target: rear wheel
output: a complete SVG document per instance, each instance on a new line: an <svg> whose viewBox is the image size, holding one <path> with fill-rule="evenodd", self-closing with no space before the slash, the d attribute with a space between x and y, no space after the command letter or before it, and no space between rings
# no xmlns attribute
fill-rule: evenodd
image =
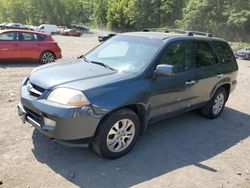
<svg viewBox="0 0 250 188"><path fill-rule="evenodd" d="M214 119L218 117L220 115L224 108L228 95L226 91L223 87L222 87L217 90L212 98L207 105L202 108L201 111L202 115L210 119Z"/></svg>
<svg viewBox="0 0 250 188"><path fill-rule="evenodd" d="M138 138L140 130L140 122L139 118L135 112L129 109L122 109L113 113L106 118L102 121L98 128L93 142L91 145L94 151L101 156L111 159L119 158L129 152L135 144Z"/></svg>
<svg viewBox="0 0 250 188"><path fill-rule="evenodd" d="M50 63L55 61L55 57L53 53L49 51L47 51L43 52L40 56L40 57L39 61L43 64L45 64Z"/></svg>

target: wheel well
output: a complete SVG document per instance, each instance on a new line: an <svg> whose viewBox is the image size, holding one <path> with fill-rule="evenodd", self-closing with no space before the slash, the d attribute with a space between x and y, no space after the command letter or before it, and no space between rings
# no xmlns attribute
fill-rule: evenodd
<svg viewBox="0 0 250 188"><path fill-rule="evenodd" d="M227 93L227 100L228 98L230 93L230 89L231 87L229 83L225 84L224 84L219 87L220 89L221 87L225 89Z"/></svg>
<svg viewBox="0 0 250 188"><path fill-rule="evenodd" d="M140 119L141 127L141 134L143 134L147 126L146 110L144 106L140 104L135 104L127 106L124 108L128 108L132 110L137 114Z"/></svg>
<svg viewBox="0 0 250 188"><path fill-rule="evenodd" d="M140 120L141 130L141 135L144 134L145 131L147 127L146 108L145 110L145 107L143 105L139 104L131 104L133 105L129 105L121 107L111 111L104 116L99 123L98 128L100 124L100 123L110 115L114 112L118 110L126 108L131 110L135 112L138 116Z"/></svg>

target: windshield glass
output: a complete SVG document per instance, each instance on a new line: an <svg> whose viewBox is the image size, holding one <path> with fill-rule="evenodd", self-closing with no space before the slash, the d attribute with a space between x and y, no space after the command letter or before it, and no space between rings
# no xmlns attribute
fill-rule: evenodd
<svg viewBox="0 0 250 188"><path fill-rule="evenodd" d="M113 37L102 44L92 51L88 53L85 57L88 61L99 62L105 64L114 69L120 71L131 73L136 73L141 71L149 62L149 61L156 53L162 45L164 41L142 37L138 37L131 36L121 35Z"/></svg>

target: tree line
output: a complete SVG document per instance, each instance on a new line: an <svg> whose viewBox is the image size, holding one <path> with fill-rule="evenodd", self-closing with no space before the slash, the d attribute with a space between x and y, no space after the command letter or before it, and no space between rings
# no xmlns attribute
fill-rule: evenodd
<svg viewBox="0 0 250 188"><path fill-rule="evenodd" d="M173 28L177 28L187 30L195 30L199 31L210 32L217 36L236 41L245 41L250 39L250 0L0 0L0 22L19 22L30 25L38 25L42 23L51 23L59 25L65 25L69 26L73 23L82 24L90 24L102 27L107 27L115 31L135 31L142 30L146 28L156 28L160 27Z"/></svg>

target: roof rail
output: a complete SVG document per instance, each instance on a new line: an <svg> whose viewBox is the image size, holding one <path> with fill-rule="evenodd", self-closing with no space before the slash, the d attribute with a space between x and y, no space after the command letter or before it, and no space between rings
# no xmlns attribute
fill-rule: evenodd
<svg viewBox="0 0 250 188"><path fill-rule="evenodd" d="M188 33L192 33L193 35L192 36L197 35L209 37L212 37L212 34L207 32L193 31L189 31L188 30L187 35L190 36L192 35L188 35Z"/></svg>
<svg viewBox="0 0 250 188"><path fill-rule="evenodd" d="M188 36L200 35L201 36L212 37L212 34L207 32L195 31L187 31L178 29L174 29L160 28L147 28L142 31L145 32L155 31L169 33L169 32L173 32L187 35Z"/></svg>
<svg viewBox="0 0 250 188"><path fill-rule="evenodd" d="M147 28L143 29L143 32L148 32L152 31L153 33L153 31L156 32L162 32L169 33L169 30L165 28Z"/></svg>

